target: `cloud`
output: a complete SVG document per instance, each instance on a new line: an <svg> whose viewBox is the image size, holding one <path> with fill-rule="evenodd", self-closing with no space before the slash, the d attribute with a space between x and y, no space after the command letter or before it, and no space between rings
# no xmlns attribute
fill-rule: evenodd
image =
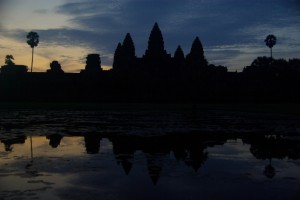
<svg viewBox="0 0 300 200"><path fill-rule="evenodd" d="M0 0L0 16L4 16L5 14L9 12L9 11L14 5L15 2L16 4L16 0ZM1 24L1 20L0 22Z"/></svg>
<svg viewBox="0 0 300 200"><path fill-rule="evenodd" d="M297 47L299 40L300 22L299 4L297 0L257 0L249 1L227 0L133 0L71 0L64 0L62 4L54 8L57 14L65 16L69 23L57 28L41 28L35 31L39 33L41 40L41 45L60 46L66 48L79 47L87 50L81 53L100 53L103 65L112 65L113 56L117 43L123 41L126 33L130 32L134 41L137 55L142 56L147 47L148 38L154 22L158 22L164 36L166 50L173 55L177 45L181 45L186 55L190 50L194 37L199 36L203 44L206 55L210 62L226 65L230 65L234 68L240 67L246 62L251 63L253 56L260 55L261 48L265 48L263 40L266 35L272 33L278 36L278 48L280 44L286 55L294 55L300 51ZM23 43L28 30L9 30L7 34ZM49 14L47 9L36 9L35 12L42 15ZM82 54L81 58L87 56ZM242 63L241 58L245 59Z"/></svg>
<svg viewBox="0 0 300 200"><path fill-rule="evenodd" d="M111 3L105 3L106 1L99 3L99 1L89 0L87 4L83 3L68 3L61 6L57 9L61 13L68 13L71 17L71 21L79 25L83 29L92 31L96 31L102 36L108 36L107 42L113 35L115 42L114 47L118 41L123 40L124 35L129 31L134 36L134 40L138 43L142 42L146 44L148 35L155 21L159 22L163 21L164 16L168 16L168 13L171 13L175 10L179 9L183 1L136 1L138 0L130 1L107 1Z"/></svg>
<svg viewBox="0 0 300 200"><path fill-rule="evenodd" d="M59 12L67 14L71 16L71 21L77 24L82 28L86 30L98 32L102 36L108 36L107 41L115 37L123 35L127 32L131 32L135 36L134 40L138 43L142 42L146 43L147 38L154 22L158 21L161 27L166 28L163 32L166 36L171 37L173 41L183 41L184 46L191 43L195 36L199 35L207 45L218 45L223 44L251 42L251 38L246 35L241 34L240 30L262 24L275 23L277 16L283 14L282 10L293 0L283 1L256 1L247 2L230 0L228 1L221 0L209 1L184 1L176 0L172 1L160 0L153 1L147 0L142 1L138 0L116 1L103 1L89 0L88 2L66 3L58 8ZM266 8L271 9L269 14ZM173 50L176 46L171 44ZM117 39L122 40L123 38Z"/></svg>
<svg viewBox="0 0 300 200"><path fill-rule="evenodd" d="M0 9L0 11L6 10L4 8L6 7L4 7L8 2L8 0L0 0L0 6L1 4Z"/></svg>
<svg viewBox="0 0 300 200"><path fill-rule="evenodd" d="M206 54L209 60L212 60L212 63L218 65L222 65L227 66L229 71L236 71L236 70L240 71L244 68L243 67L248 65L258 56L263 56L267 54L265 53L269 53L268 49L263 45L251 44L236 44L232 45L225 45L215 46L211 48L208 48ZM239 68L234 67L239 65Z"/></svg>
<svg viewBox="0 0 300 200"><path fill-rule="evenodd" d="M36 13L41 14L47 14L49 11L46 9L37 9L33 11Z"/></svg>
<svg viewBox="0 0 300 200"><path fill-rule="evenodd" d="M0 19L4 16L5 15L6 7L8 1L6 0L0 0ZM0 32L2 28L2 21L0 20Z"/></svg>

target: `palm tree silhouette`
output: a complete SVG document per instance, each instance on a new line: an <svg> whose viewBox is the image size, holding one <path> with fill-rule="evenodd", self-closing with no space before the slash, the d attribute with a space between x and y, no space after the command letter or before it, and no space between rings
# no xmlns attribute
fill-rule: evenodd
<svg viewBox="0 0 300 200"><path fill-rule="evenodd" d="M31 73L33 70L33 61L34 47L36 47L38 45L39 41L39 35L35 32L32 31L28 33L27 36L27 43L32 49L32 54L31 69Z"/></svg>
<svg viewBox="0 0 300 200"><path fill-rule="evenodd" d="M272 48L276 43L277 39L274 35L270 34L271 35L268 35L264 41L265 41L267 47L268 46L270 49L271 58L273 58L272 55Z"/></svg>

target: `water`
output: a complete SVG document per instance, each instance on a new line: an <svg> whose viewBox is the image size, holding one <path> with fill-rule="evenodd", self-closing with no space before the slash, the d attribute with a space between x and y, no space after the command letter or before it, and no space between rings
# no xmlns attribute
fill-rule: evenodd
<svg viewBox="0 0 300 200"><path fill-rule="evenodd" d="M235 112L215 110L198 111L184 110L151 110L104 110L95 111L87 110L1 110L0 115L0 199L181 199L300 199L300 145L299 120L298 116Z"/></svg>

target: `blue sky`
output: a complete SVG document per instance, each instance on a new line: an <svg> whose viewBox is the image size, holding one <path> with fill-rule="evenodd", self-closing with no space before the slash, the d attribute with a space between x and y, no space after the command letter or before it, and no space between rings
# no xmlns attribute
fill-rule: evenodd
<svg viewBox="0 0 300 200"><path fill-rule="evenodd" d="M31 58L30 49L26 42L26 34L33 29L40 35L40 43L36 50L34 71L44 71L49 68L50 61L58 60L66 72L77 72L85 67L85 56L89 53L100 53L103 67L111 67L114 52L118 42L123 41L126 33L130 32L135 44L137 56L142 56L147 46L148 37L154 23L158 22L163 34L167 52L173 54L177 45L181 45L186 55L189 51L192 42L197 35L202 40L206 57L210 63L225 65L231 71L240 70L258 56L269 56L269 50L264 43L265 38L269 33L277 36L278 41L273 50L275 58L289 58L300 57L300 2L296 0L253 0L249 1L241 0L50 0L0 0L0 61L7 54L14 55L16 64L30 65Z"/></svg>

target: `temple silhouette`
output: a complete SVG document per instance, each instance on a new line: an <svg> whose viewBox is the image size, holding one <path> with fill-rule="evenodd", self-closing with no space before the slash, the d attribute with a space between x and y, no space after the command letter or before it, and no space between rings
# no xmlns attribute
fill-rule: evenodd
<svg viewBox="0 0 300 200"><path fill-rule="evenodd" d="M86 67L79 73L65 73L58 61L53 61L50 65L50 69L43 73L28 73L28 67L11 63L1 67L0 80L0 101L50 101L127 102L300 102L300 59L292 59L288 60L263 57L256 58L250 66L246 66L242 72L228 72L227 67L210 64L205 57L203 47L199 37L195 37L190 49L186 56L179 44L173 56L165 50L163 35L157 23L155 23L149 35L148 46L143 56L137 57L135 51L135 45L130 33L127 33L122 43L118 43L114 55L112 70L102 70L101 65L101 58L99 54L87 54Z"/></svg>
<svg viewBox="0 0 300 200"><path fill-rule="evenodd" d="M136 57L135 52L135 48L134 43L131 37L130 33L127 33L124 39L122 45L120 42L117 46L114 57L113 69L118 73L133 73L135 72L149 74L158 76L161 75L169 76L173 76L179 72L183 71L202 70L207 70L208 63L205 58L202 44L199 38L200 37L196 37L192 45L190 53L185 57L180 45L177 48L175 52L173 57L165 51L163 37L160 29L157 23L155 23L153 28L151 31L148 42L148 47L146 50L144 55L140 58ZM223 72L228 70L224 67Z"/></svg>

